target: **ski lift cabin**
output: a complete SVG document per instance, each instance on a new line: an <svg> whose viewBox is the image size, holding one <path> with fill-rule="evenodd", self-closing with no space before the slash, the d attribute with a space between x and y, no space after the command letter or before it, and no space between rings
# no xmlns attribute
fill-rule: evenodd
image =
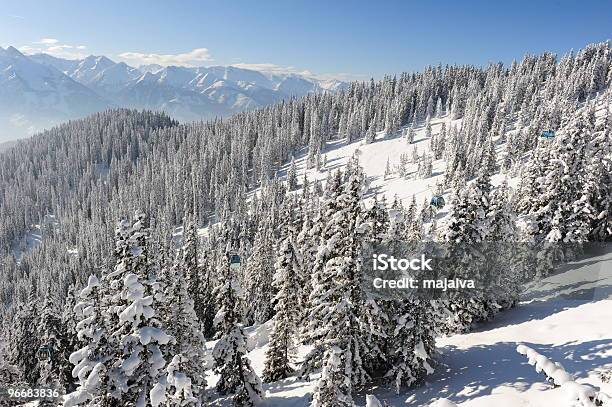
<svg viewBox="0 0 612 407"><path fill-rule="evenodd" d="M547 139L551 139L555 137L555 132L551 130L546 130L541 133L541 137Z"/></svg>
<svg viewBox="0 0 612 407"><path fill-rule="evenodd" d="M49 345L43 345L38 348L38 349L36 353L37 359L42 361L45 360L51 360L52 358L52 347Z"/></svg>
<svg viewBox="0 0 612 407"><path fill-rule="evenodd" d="M436 207L434 208L440 209L444 207L445 205L445 201L442 195L434 195L431 200L430 202L431 206Z"/></svg>
<svg viewBox="0 0 612 407"><path fill-rule="evenodd" d="M240 268L241 264L241 260L240 256L236 253L231 253L229 256L230 269L236 269Z"/></svg>

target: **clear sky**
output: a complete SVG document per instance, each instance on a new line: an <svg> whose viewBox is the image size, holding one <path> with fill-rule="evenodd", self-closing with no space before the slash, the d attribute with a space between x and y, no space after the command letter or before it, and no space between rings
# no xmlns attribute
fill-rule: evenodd
<svg viewBox="0 0 612 407"><path fill-rule="evenodd" d="M76 57L90 54L103 55L135 65L150 62L186 65L223 65L264 66L268 69L307 71L315 74L355 78L380 77L386 73L420 70L427 64L509 62L525 53L537 53L548 50L561 54L589 43L612 38L612 0L602 0L456 1L392 1L380 0L358 1L229 0L203 1L184 0L166 1L143 0L61 1L0 0L0 46L12 45L26 52L46 51L59 56Z"/></svg>

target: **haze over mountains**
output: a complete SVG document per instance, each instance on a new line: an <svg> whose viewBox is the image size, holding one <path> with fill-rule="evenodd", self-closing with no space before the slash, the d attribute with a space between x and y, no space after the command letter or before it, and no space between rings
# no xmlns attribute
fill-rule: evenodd
<svg viewBox="0 0 612 407"><path fill-rule="evenodd" d="M76 118L111 107L126 107L142 109L162 110L181 121L189 121L224 116L278 102L292 96L300 96L313 92L333 91L345 86L344 82L333 80L320 80L295 74L268 73L229 66L197 67L193 68L150 65L134 68L122 62L117 63L104 56L90 56L81 60L71 60L59 58L46 54L24 55L13 47L0 48L0 142L26 137L36 132L70 119Z"/></svg>

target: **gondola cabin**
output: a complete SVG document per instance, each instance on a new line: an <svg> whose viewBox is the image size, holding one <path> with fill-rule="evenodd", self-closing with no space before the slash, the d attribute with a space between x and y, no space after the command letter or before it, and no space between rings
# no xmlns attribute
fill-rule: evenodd
<svg viewBox="0 0 612 407"><path fill-rule="evenodd" d="M234 253L235 254L230 254L229 258L230 268L231 269L236 269L240 268L241 264L241 259L239 255Z"/></svg>
<svg viewBox="0 0 612 407"><path fill-rule="evenodd" d="M442 195L434 195L431 200L430 202L431 206L436 207L434 208L440 209L444 207L445 205L445 201Z"/></svg>
<svg viewBox="0 0 612 407"><path fill-rule="evenodd" d="M547 139L551 139L555 137L555 132L551 130L546 130L541 133L541 137Z"/></svg>
<svg viewBox="0 0 612 407"><path fill-rule="evenodd" d="M49 345L43 345L38 348L38 349L36 353L37 359L42 361L47 360L51 360L52 358L52 347Z"/></svg>

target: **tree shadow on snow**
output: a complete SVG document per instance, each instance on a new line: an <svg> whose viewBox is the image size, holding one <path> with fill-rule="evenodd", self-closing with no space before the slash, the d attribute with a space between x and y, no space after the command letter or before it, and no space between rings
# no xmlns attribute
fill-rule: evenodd
<svg viewBox="0 0 612 407"><path fill-rule="evenodd" d="M516 352L517 342L503 342L490 345L477 345L466 349L453 346L447 346L440 349L441 353L436 370L423 385L411 390L406 390L398 396L392 388L376 389L377 395L381 401L385 400L391 405L397 405L399 400L406 405L413 406L427 405L437 398L447 398L458 404L474 398L492 394L493 390L500 386L508 386L524 392L535 382L545 383L545 377L528 364L526 358ZM612 339L604 339L581 343L571 342L558 346L524 343L556 362L560 362L568 372L578 378L587 376L589 371L608 363L612 363Z"/></svg>

